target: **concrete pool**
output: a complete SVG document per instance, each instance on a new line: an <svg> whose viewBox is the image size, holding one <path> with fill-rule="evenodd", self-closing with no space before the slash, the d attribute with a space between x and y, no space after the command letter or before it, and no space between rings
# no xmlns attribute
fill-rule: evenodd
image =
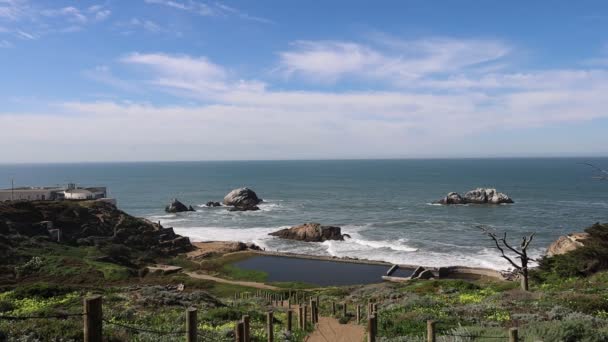
<svg viewBox="0 0 608 342"><path fill-rule="evenodd" d="M239 268L266 272L268 275L267 282L300 282L322 286L370 284L382 282L382 278L391 266L373 264L342 262L325 260L307 259L289 257L260 255L252 257L232 264ZM393 275L400 277L407 277L413 273L413 269L400 269Z"/></svg>

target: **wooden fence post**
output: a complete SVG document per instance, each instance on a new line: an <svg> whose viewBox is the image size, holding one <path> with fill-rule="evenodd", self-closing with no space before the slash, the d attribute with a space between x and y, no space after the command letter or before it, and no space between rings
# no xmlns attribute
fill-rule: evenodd
<svg viewBox="0 0 608 342"><path fill-rule="evenodd" d="M336 302L334 302L336 301L332 302L332 315L335 316L336 314Z"/></svg>
<svg viewBox="0 0 608 342"><path fill-rule="evenodd" d="M196 342L197 340L197 309L192 307L187 309L186 314L186 328L187 334L186 338L187 342Z"/></svg>
<svg viewBox="0 0 608 342"><path fill-rule="evenodd" d="M374 315L370 315L368 319L368 342L375 342L376 340L376 329L377 331L376 324L376 318Z"/></svg>
<svg viewBox="0 0 608 342"><path fill-rule="evenodd" d="M267 341L269 342L273 342L274 341L273 318L273 313L274 312L270 311L268 312L267 313L267 337L268 337Z"/></svg>
<svg viewBox="0 0 608 342"><path fill-rule="evenodd" d="M428 320L427 323L427 342L436 342L436 337L435 326L436 322L432 320Z"/></svg>
<svg viewBox="0 0 608 342"><path fill-rule="evenodd" d="M244 325L243 328L244 342L250 342L250 316L248 315L244 315L243 314L242 319Z"/></svg>
<svg viewBox="0 0 608 342"><path fill-rule="evenodd" d="M359 323L360 323L361 315L361 305L357 305L356 310L356 322Z"/></svg>
<svg viewBox="0 0 608 342"><path fill-rule="evenodd" d="M347 315L347 305L345 301L343 304L343 316L346 317Z"/></svg>
<svg viewBox="0 0 608 342"><path fill-rule="evenodd" d="M84 299L84 342L102 342L102 321L103 317L102 308L102 298L100 295L89 297Z"/></svg>
<svg viewBox="0 0 608 342"><path fill-rule="evenodd" d="M375 314L373 315L379 316L377 315L378 313L378 305L377 303L373 303L372 306L372 312Z"/></svg>
<svg viewBox="0 0 608 342"><path fill-rule="evenodd" d="M304 304L303 307L303 329L305 330L307 327L307 321L308 309L306 304Z"/></svg>
<svg viewBox="0 0 608 342"><path fill-rule="evenodd" d="M292 314L293 314L292 310L289 309L287 312L287 331L290 332L292 331Z"/></svg>
<svg viewBox="0 0 608 342"><path fill-rule="evenodd" d="M314 324L316 323L316 318L317 304L313 299L311 302L311 323Z"/></svg>
<svg viewBox="0 0 608 342"><path fill-rule="evenodd" d="M304 329L303 316L303 307L300 305L298 305L298 325L300 329Z"/></svg>
<svg viewBox="0 0 608 342"><path fill-rule="evenodd" d="M245 342L244 335L244 322L242 321L240 321L236 323L235 330L235 341L238 342Z"/></svg>
<svg viewBox="0 0 608 342"><path fill-rule="evenodd" d="M517 342L519 341L518 334L518 328L511 328L509 331L509 342Z"/></svg>

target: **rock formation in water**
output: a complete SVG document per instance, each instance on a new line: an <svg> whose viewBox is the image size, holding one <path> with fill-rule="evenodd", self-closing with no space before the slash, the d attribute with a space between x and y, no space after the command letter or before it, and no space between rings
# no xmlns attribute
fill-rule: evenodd
<svg viewBox="0 0 608 342"><path fill-rule="evenodd" d="M221 203L219 202L210 201L205 204L206 207L217 207L221 206Z"/></svg>
<svg viewBox="0 0 608 342"><path fill-rule="evenodd" d="M344 237L350 237L346 234L341 234L341 228L332 226L323 226L318 223L306 223L302 225L284 229L269 234L269 235L287 239L309 242L322 242L328 240L344 240Z"/></svg>
<svg viewBox="0 0 608 342"><path fill-rule="evenodd" d="M486 188L477 188L477 189L469 191L463 196L455 192L451 192L445 197L436 202L436 203L448 205L451 204L492 204L515 203L507 194L497 192L496 189Z"/></svg>
<svg viewBox="0 0 608 342"><path fill-rule="evenodd" d="M167 206L165 207L165 211L169 213L175 213L191 211L195 211L192 206L187 206L175 198L174 198L171 203Z"/></svg>
<svg viewBox="0 0 608 342"><path fill-rule="evenodd" d="M262 202L262 201L253 190L245 187L245 188L234 189L224 197L223 204L227 206L233 206L233 208L229 208L229 211L240 211L259 210L258 204Z"/></svg>

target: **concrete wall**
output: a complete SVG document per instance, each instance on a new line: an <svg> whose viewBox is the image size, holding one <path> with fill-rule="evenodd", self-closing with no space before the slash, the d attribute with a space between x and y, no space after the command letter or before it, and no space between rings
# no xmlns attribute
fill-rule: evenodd
<svg viewBox="0 0 608 342"><path fill-rule="evenodd" d="M55 190L41 189L19 189L12 192L9 190L0 190L0 201L8 201L12 199L17 200L51 200L55 198L54 194Z"/></svg>

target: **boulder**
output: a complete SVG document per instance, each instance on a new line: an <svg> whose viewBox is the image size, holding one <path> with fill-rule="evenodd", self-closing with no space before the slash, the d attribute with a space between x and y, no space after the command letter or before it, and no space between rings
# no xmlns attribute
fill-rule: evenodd
<svg viewBox="0 0 608 342"><path fill-rule="evenodd" d="M257 195L254 191L248 188L244 187L244 188L235 189L230 192L224 197L223 204L228 206L241 207L248 207L252 208L263 201L257 196Z"/></svg>
<svg viewBox="0 0 608 342"><path fill-rule="evenodd" d="M181 212L194 211L194 210L191 205L188 207L178 200L174 198L171 203L167 206L166 205L165 211L169 213L176 213Z"/></svg>
<svg viewBox="0 0 608 342"><path fill-rule="evenodd" d="M566 236L561 236L556 241L551 244L547 250L546 255L549 257L556 255L564 254L577 249L583 246L585 241L589 238L589 233L573 233Z"/></svg>
<svg viewBox="0 0 608 342"><path fill-rule="evenodd" d="M496 189L488 188L478 188L467 192L462 196L455 192L451 192L445 197L435 203L443 204L447 205L452 204L492 204L515 203L507 194L497 192Z"/></svg>
<svg viewBox="0 0 608 342"><path fill-rule="evenodd" d="M205 204L208 207L217 207L221 206L221 203L219 202L210 201Z"/></svg>
<svg viewBox="0 0 608 342"><path fill-rule="evenodd" d="M309 242L322 242L328 240L337 240L341 241L345 239L341 232L341 228L332 226L323 226L318 223L306 223L302 225L284 229L269 234L269 235L287 239Z"/></svg>

